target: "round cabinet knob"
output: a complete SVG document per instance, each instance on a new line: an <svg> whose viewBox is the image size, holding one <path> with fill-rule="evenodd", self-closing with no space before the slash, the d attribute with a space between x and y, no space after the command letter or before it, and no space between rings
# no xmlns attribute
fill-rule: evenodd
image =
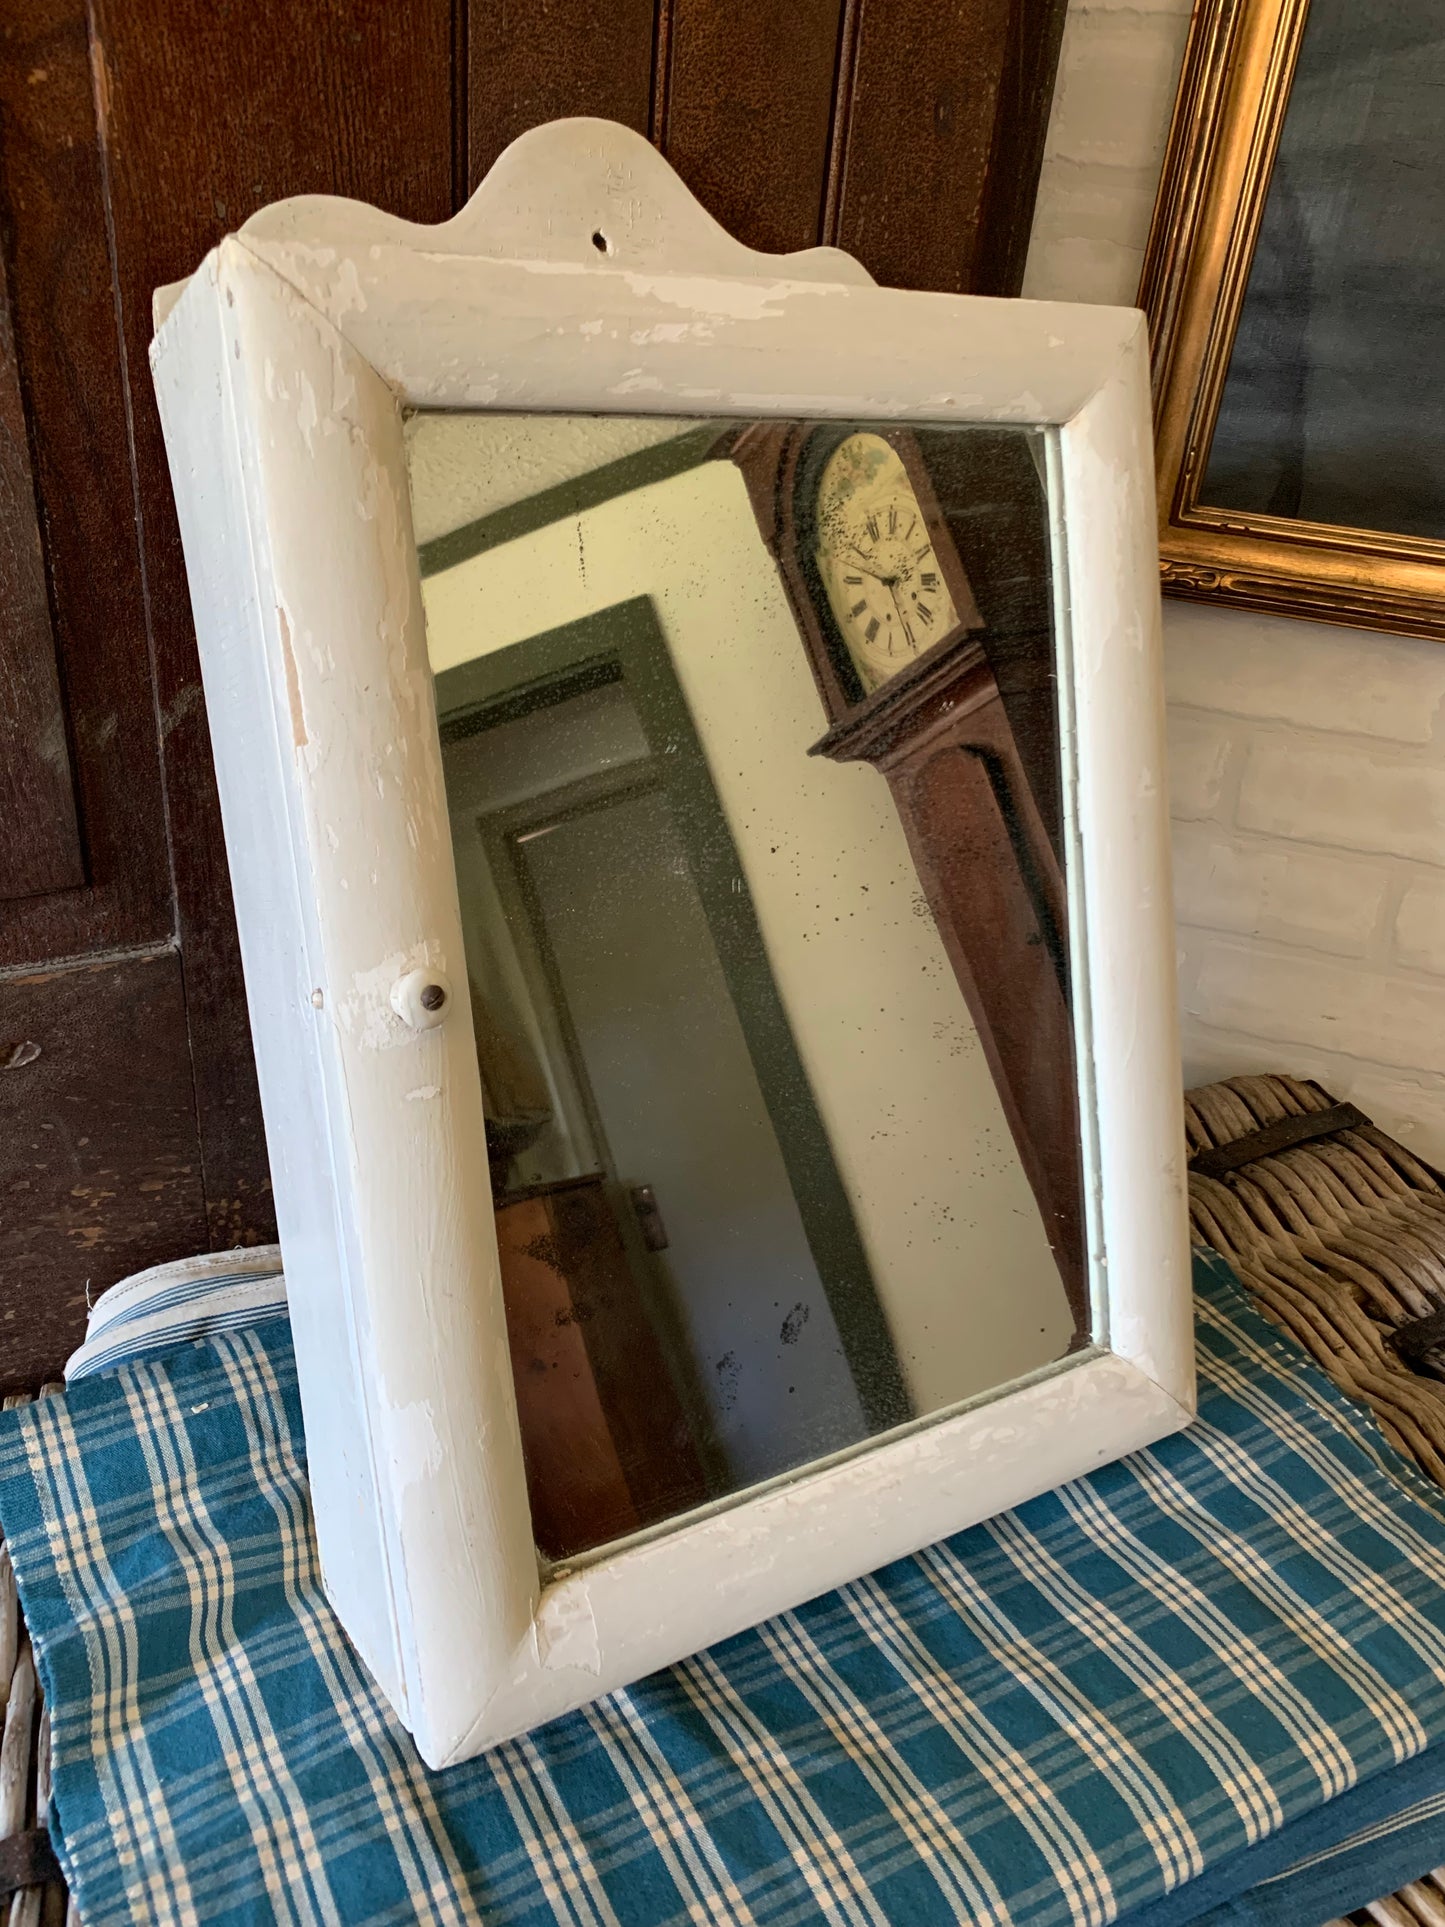
<svg viewBox="0 0 1445 1927"><path fill-rule="evenodd" d="M396 982L391 991L390 1000L398 1015L414 1030L434 1029L444 1021L451 1007L452 991L448 978L438 970L413 970Z"/></svg>

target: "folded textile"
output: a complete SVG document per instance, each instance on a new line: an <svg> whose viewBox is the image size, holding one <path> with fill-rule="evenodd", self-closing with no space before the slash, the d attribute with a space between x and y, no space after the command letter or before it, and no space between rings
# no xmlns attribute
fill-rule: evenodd
<svg viewBox="0 0 1445 1927"><path fill-rule="evenodd" d="M279 1246L270 1245L213 1253L158 1265L132 1275L104 1292L89 1311L85 1340L65 1366L66 1384L139 1358L160 1354L207 1333L252 1325L287 1309Z"/></svg>
<svg viewBox="0 0 1445 1927"><path fill-rule="evenodd" d="M1417 1879L1442 1859L1445 1762L1437 1745L1347 1791L1343 1796L1287 1823L1280 1832L1212 1868L1171 1895L1128 1913L1124 1927L1319 1927Z"/></svg>
<svg viewBox="0 0 1445 1927"><path fill-rule="evenodd" d="M921 1927L962 1920L1000 1927L1166 1927L1192 1919L1309 1923L1373 1897L1403 1872L1304 1913L1218 1913L1290 1881L1294 1840L1316 1864L1411 1800L1423 1813L1416 1873L1443 1856L1430 1846L1432 1769L1445 1758L1445 1500L1255 1311L1220 1262L1197 1265L1201 1416L1189 1430L440 1775L427 1773L329 1613L314 1559L289 1329L283 1317L221 1332L78 1382L65 1394L0 1416L0 1510L52 1714L57 1847L88 1927L114 1922L470 1922L655 1927L674 1922Z"/></svg>

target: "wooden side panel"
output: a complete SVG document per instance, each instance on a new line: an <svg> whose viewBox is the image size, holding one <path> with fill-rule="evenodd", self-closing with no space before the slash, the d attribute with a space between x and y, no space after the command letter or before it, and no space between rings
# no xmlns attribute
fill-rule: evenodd
<svg viewBox="0 0 1445 1927"><path fill-rule="evenodd" d="M57 670L19 367L15 351L7 276L0 251L0 613L0 825L0 898L18 898L82 885L84 871L75 812L72 774Z"/></svg>
<svg viewBox="0 0 1445 1927"><path fill-rule="evenodd" d="M1052 565L1047 504L1028 445L1015 429L999 428L960 435L923 429L916 436L953 542L976 594L986 627L978 638L996 679L1005 710L1036 803L1059 860L1063 864L1063 828L1052 599Z"/></svg>
<svg viewBox="0 0 1445 1927"><path fill-rule="evenodd" d="M63 694L65 713L49 712L57 746L74 771L48 785L22 772L18 810L67 823L71 857L0 914L0 1387L34 1387L57 1372L84 1329L86 1286L96 1292L134 1268L207 1245L180 959L168 949L174 921L158 745L160 729L149 664L123 371L120 364L84 0L35 0L8 11L0 41L0 220L6 236L8 308L24 421L7 414L8 482L18 492L18 451L28 450L30 510L38 543L25 559L28 620L22 627L16 580L5 583L6 646L20 651L24 673ZM92 968L49 968L93 953L150 952Z"/></svg>
<svg viewBox="0 0 1445 1927"><path fill-rule="evenodd" d="M530 127L564 115L600 115L648 133L714 217L752 247L782 251L830 241L854 252L881 282L910 287L1009 294L1020 286L1067 0L758 0L742 8L713 0L552 0L544 7L465 0L469 184L474 187L506 144Z"/></svg>
<svg viewBox="0 0 1445 1927"><path fill-rule="evenodd" d="M119 357L83 0L31 0L8 11L0 41L0 216L6 232L10 311L28 421L35 503L47 554L54 644L65 698L89 874L55 879L50 892L7 904L0 926L0 968L164 942L172 936L169 870L127 432L127 403ZM29 661L50 645L37 626L31 631ZM45 591L43 581L33 589L37 619Z"/></svg>
<svg viewBox="0 0 1445 1927"><path fill-rule="evenodd" d="M1022 286L1068 0L1012 0L1000 74L988 180L982 203L970 292L1015 297Z"/></svg>
<svg viewBox="0 0 1445 1927"><path fill-rule="evenodd" d="M212 1245L274 1236L268 1176L230 892L183 562L147 360L153 287L189 274L215 241L269 201L301 193L327 193L367 200L422 223L443 220L452 208L452 23L445 5L400 6L381 0L308 10L303 31L285 0L256 0L221 13L194 0L151 0L143 7L94 0L95 83L110 196L118 305L126 364L158 706L168 725L165 747L166 798L206 1176Z"/></svg>
<svg viewBox="0 0 1445 1927"><path fill-rule="evenodd" d="M973 290L979 226L984 204L1002 74L1009 45L1010 0L886 0L851 0L840 70L839 112L824 240L845 247L885 285L956 292Z"/></svg>
<svg viewBox="0 0 1445 1927"><path fill-rule="evenodd" d="M696 1443L648 1308L646 1296L633 1270L603 1184L559 1187L548 1203L556 1254L568 1281L571 1300L640 1524L646 1525L686 1511L709 1497ZM706 1414L696 1413L697 1422L706 1424Z"/></svg>
<svg viewBox="0 0 1445 1927"><path fill-rule="evenodd" d="M560 1560L702 1504L709 1495L692 1434L628 1259L602 1178L557 1183L503 1204L495 1214L508 1335L536 1545L547 1557Z"/></svg>
<svg viewBox="0 0 1445 1927"><path fill-rule="evenodd" d="M0 1391L34 1387L55 1376L84 1333L87 1299L134 1270L206 1248L206 1221L189 1073L186 1014L179 957L166 951L155 956L36 974L7 982L0 1024Z"/></svg>
<svg viewBox="0 0 1445 1927"><path fill-rule="evenodd" d="M674 0L666 43L659 47L658 104L653 139L711 214L748 246L787 252L815 245L820 238L842 0L753 0L745 7L719 6L716 0Z"/></svg>
<svg viewBox="0 0 1445 1927"><path fill-rule="evenodd" d="M474 188L506 145L531 127L565 116L590 115L611 119L648 133L652 115L654 0L548 0L543 6L518 0L470 0L466 42L469 185Z"/></svg>
<svg viewBox="0 0 1445 1927"><path fill-rule="evenodd" d="M635 1531L639 1522L589 1357L581 1319L557 1248L548 1200L539 1196L504 1206L497 1214L497 1230L510 1354L522 1437L534 1537L541 1553L554 1560Z"/></svg>
<svg viewBox="0 0 1445 1927"><path fill-rule="evenodd" d="M973 1016L1069 1299L1078 1343L1090 1337L1081 1156L1071 1014L1060 955L1064 918L1062 879L1032 800L1001 703L998 695L951 726L932 732L888 773L941 937Z"/></svg>

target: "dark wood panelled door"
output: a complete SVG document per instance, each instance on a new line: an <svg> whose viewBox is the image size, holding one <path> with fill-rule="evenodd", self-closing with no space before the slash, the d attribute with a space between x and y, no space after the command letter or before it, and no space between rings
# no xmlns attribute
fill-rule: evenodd
<svg viewBox="0 0 1445 1927"><path fill-rule="evenodd" d="M266 201L305 191L351 195L429 223L457 209L503 145L531 125L566 113L602 113L648 133L720 220L755 247L789 250L828 240L852 249L880 279L911 286L1015 293L1020 279L1065 0L591 0L299 0L0 0L0 1391L54 1375L83 1329L86 1297L147 1262L274 1236L265 1154L185 578L146 361L152 288L190 272L207 248Z"/></svg>

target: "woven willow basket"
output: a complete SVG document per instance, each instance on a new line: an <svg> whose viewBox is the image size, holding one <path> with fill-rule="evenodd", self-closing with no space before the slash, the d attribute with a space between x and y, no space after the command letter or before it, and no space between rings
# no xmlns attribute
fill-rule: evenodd
<svg viewBox="0 0 1445 1927"><path fill-rule="evenodd" d="M1440 1177L1348 1104L1339 1104L1318 1084L1272 1075L1231 1079L1186 1093L1191 1225L1196 1240L1211 1245L1229 1260L1261 1309L1296 1338L1344 1393L1369 1405L1393 1444L1445 1487L1445 1186ZM1445 1866L1348 1917L1352 1923L1384 1922L1387 1927L1445 1927Z"/></svg>
<svg viewBox="0 0 1445 1927"><path fill-rule="evenodd" d="M1232 1079L1186 1094L1191 1220L1195 1236L1225 1255L1266 1312L1296 1338L1343 1391L1369 1405L1394 1444L1445 1487L1445 1217L1445 1186L1438 1175L1378 1129L1353 1106L1338 1104L1320 1086L1277 1075Z"/></svg>
<svg viewBox="0 0 1445 1927"><path fill-rule="evenodd" d="M8 1547L0 1540L0 1724L0 1918L9 1927L63 1927L76 1920L45 1830L50 1800L49 1726L20 1609ZM27 1401L12 1397L3 1400L6 1407Z"/></svg>
<svg viewBox="0 0 1445 1927"><path fill-rule="evenodd" d="M1445 1182L1351 1106L1338 1104L1320 1085L1280 1076L1257 1076L1211 1085L1186 1094L1192 1232L1229 1260L1262 1309L1296 1338L1345 1393L1368 1404L1395 1445L1445 1487ZM7 1552L0 1547L0 1927L72 1927L78 1918L56 1873L44 1828L49 1801L49 1735ZM1444 1867L1348 1917L1358 1927L1445 1927Z"/></svg>

